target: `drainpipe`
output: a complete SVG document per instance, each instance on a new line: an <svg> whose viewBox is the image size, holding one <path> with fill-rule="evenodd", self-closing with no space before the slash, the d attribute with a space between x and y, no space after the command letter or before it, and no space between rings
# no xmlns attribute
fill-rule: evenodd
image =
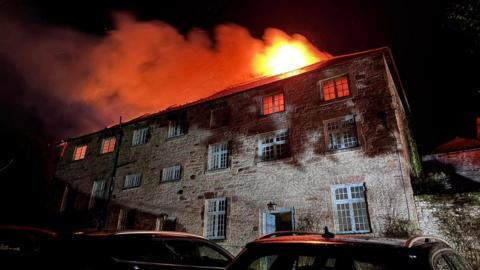
<svg viewBox="0 0 480 270"><path fill-rule="evenodd" d="M110 209L110 205L115 184L115 178L118 162L121 145L122 140L123 136L122 123L122 117L120 116L118 128L118 132L116 137L117 141L115 156L113 160L113 166L111 176L109 180L108 187L108 192L103 214L102 221L103 224L100 224L100 227L103 227L103 229L107 229L107 224L108 214Z"/></svg>

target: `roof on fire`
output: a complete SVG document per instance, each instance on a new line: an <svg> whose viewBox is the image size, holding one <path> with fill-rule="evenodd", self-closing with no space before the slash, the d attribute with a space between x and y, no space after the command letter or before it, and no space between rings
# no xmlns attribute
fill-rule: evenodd
<svg viewBox="0 0 480 270"><path fill-rule="evenodd" d="M174 111L176 111L199 104L218 99L243 92L253 90L258 87L276 82L288 78L293 77L340 63L344 61L362 57L369 55L382 54L385 58L392 72L392 75L407 113L408 115L410 112L410 108L403 89L399 76L390 48L386 47L382 47L380 48L374 49L348 54L333 57L323 61L298 69L277 75L261 77L250 81L232 86L222 90L208 97L186 104L173 106L155 113L148 113L122 123L121 125L127 125ZM105 129L68 139L67 141L73 140L88 136L105 131ZM108 129L113 129L118 128L120 124L116 124L105 128Z"/></svg>

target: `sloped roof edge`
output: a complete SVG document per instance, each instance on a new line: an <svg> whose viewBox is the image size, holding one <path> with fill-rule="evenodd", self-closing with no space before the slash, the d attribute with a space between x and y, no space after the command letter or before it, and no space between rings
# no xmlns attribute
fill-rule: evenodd
<svg viewBox="0 0 480 270"><path fill-rule="evenodd" d="M396 83L399 87L400 94L402 101L407 107L407 112L410 113L410 110L403 87L401 83L397 69L394 62L391 50L387 46L374 49L336 56L320 62L281 74L270 76L266 76L258 78L226 88L210 96L188 103L181 105L169 107L163 110L153 113L147 113L129 120L123 123L115 124L104 128L97 131L66 139L65 141L70 141L79 139L93 135L98 133L117 128L120 126L128 125L151 118L171 112L184 109L193 106L206 102L218 99L251 90L261 86L276 82L281 80L300 75L345 61L369 55L380 53L384 54L387 58L387 62L394 72L393 76Z"/></svg>

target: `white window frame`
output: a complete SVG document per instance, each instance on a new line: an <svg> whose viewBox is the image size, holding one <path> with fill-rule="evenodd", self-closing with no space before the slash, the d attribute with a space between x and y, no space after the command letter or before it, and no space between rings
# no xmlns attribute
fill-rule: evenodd
<svg viewBox="0 0 480 270"><path fill-rule="evenodd" d="M110 137L102 139L102 142L100 150L100 154L105 154L110 153L115 151L116 143L116 138L117 137L114 136ZM113 148L111 148L111 144L113 143ZM106 146L106 150L105 148ZM109 145L106 145L107 144Z"/></svg>
<svg viewBox="0 0 480 270"><path fill-rule="evenodd" d="M146 143L147 141L148 127L144 127L146 128L135 129L132 136L132 146L141 145Z"/></svg>
<svg viewBox="0 0 480 270"><path fill-rule="evenodd" d="M84 145L81 145L75 146L73 155L72 159L73 161L82 160L86 157L86 154L88 147L85 143Z"/></svg>
<svg viewBox="0 0 480 270"><path fill-rule="evenodd" d="M205 200L204 221L204 236L208 239L215 240L222 239L226 239L226 224L227 218L226 216L227 200L224 196L220 198L207 199Z"/></svg>
<svg viewBox="0 0 480 270"><path fill-rule="evenodd" d="M347 115L347 116L326 120L324 122L324 126L326 145L328 151L333 151L345 149L352 148L359 146L359 142L356 127L355 115Z"/></svg>
<svg viewBox="0 0 480 270"><path fill-rule="evenodd" d="M129 174L125 176L124 185L123 184L123 189L127 189L139 187L141 186L142 179L142 175L141 173L138 173L134 174Z"/></svg>
<svg viewBox="0 0 480 270"><path fill-rule="evenodd" d="M366 193L366 186L362 183L357 183L353 184L344 184L331 186L332 205L335 218L336 234L361 233L368 233L371 231L370 227L370 223L367 206ZM347 193L339 193L337 197L336 191L341 189L346 189ZM350 225L350 230L348 228L341 228ZM356 192L352 192L352 189L356 189ZM338 219L343 219L343 223ZM344 214L339 213L343 210Z"/></svg>
<svg viewBox="0 0 480 270"><path fill-rule="evenodd" d="M181 165L179 164L174 166L163 168L162 173L162 178L161 180L162 182L173 181L181 179Z"/></svg>
<svg viewBox="0 0 480 270"><path fill-rule="evenodd" d="M94 181L92 187L89 204L88 208L91 209L95 207L96 199L105 199L106 195L106 182L105 180L102 180L98 181Z"/></svg>
<svg viewBox="0 0 480 270"><path fill-rule="evenodd" d="M172 138L180 136L185 134L185 131L184 122L180 120L171 120L170 122L169 120L169 125L167 138Z"/></svg>
<svg viewBox="0 0 480 270"><path fill-rule="evenodd" d="M262 161L268 161L280 159L286 157L288 154L289 150L288 129L282 129L284 130L279 130L272 133L268 135L263 136L259 139L258 144L258 155ZM266 158L265 154L269 147L273 153L271 158Z"/></svg>
<svg viewBox="0 0 480 270"><path fill-rule="evenodd" d="M218 143L209 145L208 150L208 170L215 170L224 169L228 168L228 161L229 155L228 142L220 142L222 143Z"/></svg>

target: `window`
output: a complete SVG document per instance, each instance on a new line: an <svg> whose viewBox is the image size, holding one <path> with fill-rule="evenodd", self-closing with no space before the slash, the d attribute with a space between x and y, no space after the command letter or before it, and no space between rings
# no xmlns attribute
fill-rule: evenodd
<svg viewBox="0 0 480 270"><path fill-rule="evenodd" d="M358 142L356 134L356 130L354 118L353 116L346 116L348 117L341 118L325 121L326 131L328 143L328 150L333 150L349 148L358 146Z"/></svg>
<svg viewBox="0 0 480 270"><path fill-rule="evenodd" d="M162 181L166 181L177 180L181 178L181 166L179 165L178 165L162 169Z"/></svg>
<svg viewBox="0 0 480 270"><path fill-rule="evenodd" d="M216 198L212 199L205 200L205 211L206 215L205 217L206 231L205 236L209 239L225 239L226 217L226 198Z"/></svg>
<svg viewBox="0 0 480 270"><path fill-rule="evenodd" d="M217 108L210 111L210 128L215 128L224 126L228 124L229 118L229 111L227 107L220 107L222 108Z"/></svg>
<svg viewBox="0 0 480 270"><path fill-rule="evenodd" d="M331 100L343 97L349 96L350 94L349 86L348 81L348 77L349 76L346 75L323 81L321 81L317 84L320 86L322 98L326 101Z"/></svg>
<svg viewBox="0 0 480 270"><path fill-rule="evenodd" d="M104 154L109 153L114 151L115 147L116 139L116 137L110 137L102 140L101 152L99 153Z"/></svg>
<svg viewBox="0 0 480 270"><path fill-rule="evenodd" d="M144 144L146 143L147 139L148 128L140 128L142 129L138 129L134 130L133 135L132 142L132 146Z"/></svg>
<svg viewBox="0 0 480 270"><path fill-rule="evenodd" d="M177 218L175 217L167 217L169 216L165 214L161 214L161 216L156 218L155 226L155 230L158 231L174 231L176 230L176 226Z"/></svg>
<svg viewBox="0 0 480 270"><path fill-rule="evenodd" d="M261 160L266 161L273 160L281 158L288 156L288 132L284 130L282 131L278 131L271 135L259 141L259 153Z"/></svg>
<svg viewBox="0 0 480 270"><path fill-rule="evenodd" d="M90 209L94 208L97 202L97 199L105 199L106 192L105 191L105 187L106 181L94 181L92 188L92 190L89 203L89 209Z"/></svg>
<svg viewBox="0 0 480 270"><path fill-rule="evenodd" d="M141 174L139 173L137 174L130 174L125 177L124 185L124 189L138 187L141 185Z"/></svg>
<svg viewBox="0 0 480 270"><path fill-rule="evenodd" d="M333 203L337 233L363 233L370 232L369 222L366 205L365 188L363 184L351 184L349 185L336 185L331 187Z"/></svg>
<svg viewBox="0 0 480 270"><path fill-rule="evenodd" d="M208 154L208 170L212 170L223 169L228 167L228 143L226 142L222 142L224 143L220 143L209 145Z"/></svg>
<svg viewBox="0 0 480 270"><path fill-rule="evenodd" d="M295 229L294 214L294 208L277 208L274 210L267 210L263 211L262 216L262 234L269 234L278 231L290 231Z"/></svg>
<svg viewBox="0 0 480 270"><path fill-rule="evenodd" d="M136 217L136 210L132 209L128 209L123 208L119 209L119 210L117 222L117 230L135 229Z"/></svg>
<svg viewBox="0 0 480 270"><path fill-rule="evenodd" d="M169 124L168 134L168 138L176 137L184 134L185 130L184 129L184 125L183 121L177 120L173 121L170 121Z"/></svg>
<svg viewBox="0 0 480 270"><path fill-rule="evenodd" d="M263 97L263 115L266 115L278 112L284 111L284 97L283 93Z"/></svg>
<svg viewBox="0 0 480 270"><path fill-rule="evenodd" d="M87 147L87 145L83 145L79 146L76 146L74 150L73 159L74 161L79 160L81 160L85 158Z"/></svg>

